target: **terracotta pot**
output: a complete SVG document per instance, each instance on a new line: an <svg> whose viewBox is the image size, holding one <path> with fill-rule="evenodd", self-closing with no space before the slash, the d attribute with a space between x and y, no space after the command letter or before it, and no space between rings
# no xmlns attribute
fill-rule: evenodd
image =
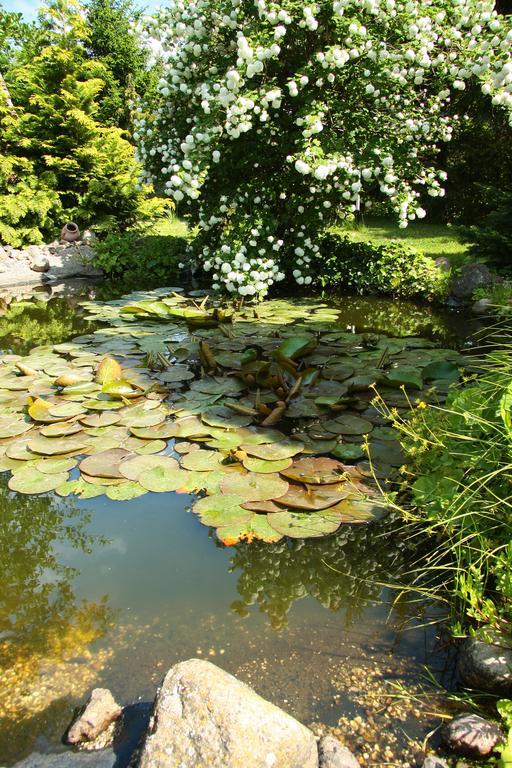
<svg viewBox="0 0 512 768"><path fill-rule="evenodd" d="M63 226L61 233L61 241L67 242L71 243L79 240L81 236L80 230L77 225L73 222L68 222Z"/></svg>

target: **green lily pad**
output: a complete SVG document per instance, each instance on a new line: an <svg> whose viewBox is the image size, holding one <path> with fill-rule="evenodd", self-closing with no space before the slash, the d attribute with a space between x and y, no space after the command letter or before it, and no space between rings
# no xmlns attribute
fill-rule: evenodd
<svg viewBox="0 0 512 768"><path fill-rule="evenodd" d="M192 508L204 525L215 527L230 525L233 523L249 521L254 513L244 509L240 505L243 501L242 497L231 494L215 494L198 500Z"/></svg>
<svg viewBox="0 0 512 768"><path fill-rule="evenodd" d="M338 461L324 457L317 458L305 458L294 461L291 467L280 472L283 476L294 481L310 485L332 484L340 481L346 471L346 467Z"/></svg>
<svg viewBox="0 0 512 768"><path fill-rule="evenodd" d="M343 492L343 483L326 486L319 485L313 486L290 485L287 493L275 501L279 504L290 509L313 510L313 511L326 509L335 505L347 496L347 492Z"/></svg>
<svg viewBox="0 0 512 768"><path fill-rule="evenodd" d="M49 409L49 414L52 416L62 418L69 418L80 415L86 412L86 409L80 404L72 402L67 402L55 405L52 404Z"/></svg>
<svg viewBox="0 0 512 768"><path fill-rule="evenodd" d="M167 443L162 440L140 440L137 447L132 448L130 438L124 444L126 448L131 450L140 455L149 455L162 452L167 447Z"/></svg>
<svg viewBox="0 0 512 768"><path fill-rule="evenodd" d="M209 451L201 449L184 454L180 461L181 467L188 470L204 472L205 471L214 471L219 469L219 465L225 457L217 451Z"/></svg>
<svg viewBox="0 0 512 768"><path fill-rule="evenodd" d="M73 458L49 458L40 460L35 463L35 468L40 472L47 474L53 474L66 473L76 467L78 462Z"/></svg>
<svg viewBox="0 0 512 768"><path fill-rule="evenodd" d="M291 466L292 462L292 458L286 458L279 461L270 461L249 456L242 461L243 465L248 471L253 472L266 474L271 473L277 473Z"/></svg>
<svg viewBox="0 0 512 768"><path fill-rule="evenodd" d="M119 485L107 487L105 493L108 498L117 501L124 501L133 499L141 496L147 493L146 489L142 487L138 482L128 481L127 482Z"/></svg>
<svg viewBox="0 0 512 768"><path fill-rule="evenodd" d="M351 414L343 414L337 418L325 422L324 426L327 432L335 434L350 435L360 435L370 433L373 428L373 424L365 419Z"/></svg>
<svg viewBox="0 0 512 768"><path fill-rule="evenodd" d="M283 535L270 526L264 515L253 514L250 520L246 522L239 522L226 526L218 527L216 531L216 535L221 542L227 546L232 546L239 542L243 541L250 543L255 540L262 541L266 543L276 543L282 539Z"/></svg>
<svg viewBox="0 0 512 768"><path fill-rule="evenodd" d="M0 439L15 437L25 433L32 429L33 425L30 421L22 418L16 418L10 415L0 419Z"/></svg>
<svg viewBox="0 0 512 768"><path fill-rule="evenodd" d="M25 494L36 494L45 493L53 490L67 481L68 477L68 472L48 474L38 471L35 467L31 466L21 470L12 476L8 483L9 488L14 491Z"/></svg>
<svg viewBox="0 0 512 768"><path fill-rule="evenodd" d="M341 521L338 515L327 510L320 512L305 513L286 511L272 513L267 515L267 521L270 526L281 535L297 539L322 537L330 534L334 532L339 528Z"/></svg>
<svg viewBox="0 0 512 768"><path fill-rule="evenodd" d="M251 424L253 420L252 417L243 415L236 413L228 408L223 406L217 406L201 414L201 419L206 424L215 427L221 427L232 429L247 426Z"/></svg>
<svg viewBox="0 0 512 768"><path fill-rule="evenodd" d="M132 383L124 379L119 379L117 380L108 382L102 385L102 393L107 395L111 398L127 399L139 398L142 394L141 390L133 386Z"/></svg>
<svg viewBox="0 0 512 768"><path fill-rule="evenodd" d="M315 337L309 334L291 336L284 341L282 343L277 349L274 354L275 357L280 358L285 358L294 360L303 356L312 350L315 346Z"/></svg>
<svg viewBox="0 0 512 768"><path fill-rule="evenodd" d="M250 501L276 499L285 494L288 489L288 483L278 476L252 473L244 475L237 474L229 475L221 482L221 491L225 494L233 494L241 497L244 501Z"/></svg>
<svg viewBox="0 0 512 768"><path fill-rule="evenodd" d="M124 407L124 403L121 401L111 400L107 400L91 399L83 402L83 406L89 410L95 410L102 411L115 410Z"/></svg>
<svg viewBox="0 0 512 768"><path fill-rule="evenodd" d="M366 455L366 453L362 447L356 444L347 443L343 444L339 443L331 452L335 457L344 461L356 461Z"/></svg>
<svg viewBox="0 0 512 768"><path fill-rule="evenodd" d="M392 369L386 373L385 378L386 383L393 386L407 386L418 389L422 389L423 381L420 371L415 368L409 368L405 366L401 366Z"/></svg>
<svg viewBox="0 0 512 768"><path fill-rule="evenodd" d="M34 453L52 456L74 453L79 453L88 447L88 439L86 435L74 435L62 437L49 438L39 435L29 440L27 444L28 449Z"/></svg>
<svg viewBox="0 0 512 768"><path fill-rule="evenodd" d="M75 422L69 422L63 421L45 425L40 428L40 434L49 438L70 436L82 431L82 424Z"/></svg>
<svg viewBox="0 0 512 768"><path fill-rule="evenodd" d="M290 441L282 440L283 441L273 443L252 445L254 444L243 444L239 447L248 454L255 457L269 461L280 461L294 456L301 452L304 445L296 441L288 440Z"/></svg>
<svg viewBox="0 0 512 768"><path fill-rule="evenodd" d="M89 414L79 419L80 423L87 427L94 428L106 427L114 425L120 422L121 418L120 414L106 411L98 414Z"/></svg>
<svg viewBox="0 0 512 768"><path fill-rule="evenodd" d="M149 491L158 492L165 492L176 491L182 487L186 482L187 478L187 472L180 469L169 470L164 467L155 467L146 470L139 475L138 480L141 486Z"/></svg>
<svg viewBox="0 0 512 768"><path fill-rule="evenodd" d="M105 494L105 489L101 486L85 482L82 477L77 479L70 480L58 486L54 491L60 496L65 497L71 495L75 495L83 499L95 498L96 497Z"/></svg>
<svg viewBox="0 0 512 768"><path fill-rule="evenodd" d="M127 459L119 464L119 471L122 476L131 481L138 481L139 476L144 472L155 467L161 467L168 470L177 470L179 466L177 461L171 457L167 456L140 455L135 457Z"/></svg>
<svg viewBox="0 0 512 768"><path fill-rule="evenodd" d="M454 383L458 381L460 377L460 370L454 363L447 361L435 361L422 368L422 381L445 380L450 383Z"/></svg>

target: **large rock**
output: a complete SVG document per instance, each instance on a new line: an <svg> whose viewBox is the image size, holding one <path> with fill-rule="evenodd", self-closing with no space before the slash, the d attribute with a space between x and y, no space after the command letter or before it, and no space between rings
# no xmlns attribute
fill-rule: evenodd
<svg viewBox="0 0 512 768"><path fill-rule="evenodd" d="M512 699L512 648L507 646L507 641L501 640L499 635L495 634L489 637L495 641L495 645L475 637L468 639L462 647L458 660L458 673L461 680L467 687Z"/></svg>
<svg viewBox="0 0 512 768"><path fill-rule="evenodd" d="M30 267L32 271L39 272L47 272L50 267L49 259L41 253L37 255L30 258Z"/></svg>
<svg viewBox="0 0 512 768"><path fill-rule="evenodd" d="M68 730L65 737L66 742L70 744L81 744L85 742L96 742L100 736L110 730L112 725L119 719L122 713L122 709L117 703L108 689L96 688L92 692L90 697L83 710ZM109 736L113 736L112 731Z"/></svg>
<svg viewBox="0 0 512 768"><path fill-rule="evenodd" d="M491 755L496 745L504 740L504 736L498 727L477 715L471 714L464 714L458 716L441 729L441 739L445 747L458 754L465 757L476 758L485 757Z"/></svg>
<svg viewBox="0 0 512 768"><path fill-rule="evenodd" d="M476 288L484 287L494 282L494 277L486 265L478 263L470 263L462 267L458 275L452 279L451 286L451 292L456 298L464 300L470 300Z"/></svg>
<svg viewBox="0 0 512 768"><path fill-rule="evenodd" d="M16 764L14 768L114 768L118 762L117 756L113 750L108 749L92 752L76 752L68 751L56 754L43 754L35 753L20 762Z"/></svg>
<svg viewBox="0 0 512 768"><path fill-rule="evenodd" d="M258 696L253 690L213 664L202 660L192 659L176 665L169 670L156 699L153 718L142 752L139 768L318 768L317 744L311 731L280 709Z"/></svg>
<svg viewBox="0 0 512 768"><path fill-rule="evenodd" d="M350 750L343 746L339 740L332 736L323 736L318 743L319 768L360 768L359 763Z"/></svg>

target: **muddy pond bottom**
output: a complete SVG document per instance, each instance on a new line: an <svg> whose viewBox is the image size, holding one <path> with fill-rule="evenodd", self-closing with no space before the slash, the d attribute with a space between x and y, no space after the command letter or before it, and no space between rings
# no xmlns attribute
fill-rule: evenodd
<svg viewBox="0 0 512 768"><path fill-rule="evenodd" d="M385 519L369 526L347 526L321 540L283 540L277 544L243 543L225 548L190 510L194 496L177 493L150 493L130 501L116 502L103 497L85 500L47 495L23 496L8 491L5 473L0 478L0 765L10 766L32 751L57 751L73 710L95 686L109 687L122 704L149 701L170 665L192 657L207 658L254 687L256 691L320 733L330 729L337 733L365 765L415 765L415 754L448 705L426 679L426 664L444 684L450 685L450 658L440 642L433 608L414 599L403 599L391 607L397 592L381 585L399 583L416 559L416 543L399 534L393 520ZM424 335L458 347L461 340L458 327L468 330L463 318L412 305L354 298L345 300L344 323L357 329L401 335ZM35 310L30 302L9 326L9 310L0 321L0 332L12 351L24 350L37 343L62 342L82 331L79 309L60 298L37 304L38 338L31 342L28 323ZM43 339L44 317L59 327L60 338ZM404 689L419 695L407 701L401 694Z"/></svg>

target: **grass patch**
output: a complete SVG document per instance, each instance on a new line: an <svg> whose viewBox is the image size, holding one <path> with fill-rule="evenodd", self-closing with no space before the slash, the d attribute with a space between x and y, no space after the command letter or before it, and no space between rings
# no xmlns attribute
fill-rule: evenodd
<svg viewBox="0 0 512 768"><path fill-rule="evenodd" d="M434 259L444 256L448 258L454 268L459 267L468 260L468 245L459 241L456 228L445 224L428 223L421 221L410 223L406 229L400 229L395 221L385 218L365 218L362 222L354 223L350 228L336 227L335 231L348 233L350 237L356 241L369 241L377 245L386 245L391 238L403 241L424 254Z"/></svg>

